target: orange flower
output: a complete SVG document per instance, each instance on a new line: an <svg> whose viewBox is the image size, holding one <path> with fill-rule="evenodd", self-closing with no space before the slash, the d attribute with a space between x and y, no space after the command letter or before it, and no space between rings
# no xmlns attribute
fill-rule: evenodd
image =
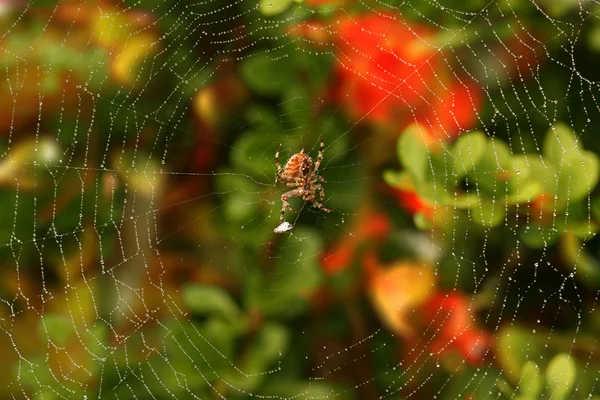
<svg viewBox="0 0 600 400"><path fill-rule="evenodd" d="M305 39L313 43L322 44L327 43L330 39L330 33L327 26L317 21L307 21L296 25L292 25L288 30L289 34L293 37L297 37Z"/></svg>
<svg viewBox="0 0 600 400"><path fill-rule="evenodd" d="M452 349L473 366L481 363L491 344L491 336L486 332L477 328L474 323L474 318L470 303L464 295L453 293L435 292L436 280L432 269L426 265L412 262L396 262L389 266L382 266L373 254L367 254L364 258L364 265L368 279L367 290L376 311L385 324L395 333L404 337L412 343L408 357L414 357L426 350L441 355ZM429 340L415 342L415 338L424 334L430 336ZM412 313L418 310L417 317L409 318Z"/></svg>

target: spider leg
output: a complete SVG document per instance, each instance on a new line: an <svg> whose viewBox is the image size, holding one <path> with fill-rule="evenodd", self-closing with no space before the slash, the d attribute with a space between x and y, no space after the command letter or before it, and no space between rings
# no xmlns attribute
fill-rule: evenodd
<svg viewBox="0 0 600 400"><path fill-rule="evenodd" d="M315 190L315 194L317 194L317 199L321 200L319 201L324 201L324 190L321 184L315 184L314 186Z"/></svg>
<svg viewBox="0 0 600 400"><path fill-rule="evenodd" d="M284 183L286 185L290 187L298 187L301 180L301 178L294 177L286 175L282 173L283 174L278 175L278 180L277 179L276 180L276 184L279 179L279 181L280 181Z"/></svg>
<svg viewBox="0 0 600 400"><path fill-rule="evenodd" d="M283 144L283 140L279 145L279 146L275 155L275 158L277 170L277 176L275 180L275 183L277 183L279 179L282 179L282 169L280 164L279 159L280 150Z"/></svg>
<svg viewBox="0 0 600 400"><path fill-rule="evenodd" d="M286 175L280 175L279 180L289 187L296 187L300 186L300 178L291 177Z"/></svg>
<svg viewBox="0 0 600 400"><path fill-rule="evenodd" d="M328 213L332 212L333 210L334 209L329 209L324 206L323 204L316 200L313 200L312 203L313 207L315 207L319 209Z"/></svg>
<svg viewBox="0 0 600 400"><path fill-rule="evenodd" d="M316 174L318 170L323 159L324 147L324 142L322 138L321 138L320 142L320 146L317 158L315 164L314 168L313 173Z"/></svg>
<svg viewBox="0 0 600 400"><path fill-rule="evenodd" d="M283 174L280 176L282 180L292 181L297 183L300 179L300 178L292 176L288 176L288 175Z"/></svg>
<svg viewBox="0 0 600 400"><path fill-rule="evenodd" d="M299 190L295 189L285 193L281 196L282 206L280 217L280 224L282 223L284 218L285 210L289 210L297 214L300 212L298 211L293 209L290 205L288 201L289 198L294 197L299 195L298 191Z"/></svg>
<svg viewBox="0 0 600 400"><path fill-rule="evenodd" d="M325 207L321 202L324 201L324 190L320 184L316 184L312 187L314 188L313 192L303 197L303 200L312 202L312 206L329 213L334 211Z"/></svg>

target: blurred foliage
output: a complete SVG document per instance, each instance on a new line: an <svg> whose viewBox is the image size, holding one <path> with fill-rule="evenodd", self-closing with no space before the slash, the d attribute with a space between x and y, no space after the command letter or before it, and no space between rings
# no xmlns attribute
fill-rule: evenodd
<svg viewBox="0 0 600 400"><path fill-rule="evenodd" d="M598 115L596 82L600 81L598 4L582 1L519 0L430 2L327 0L178 1L132 0L9 0L1 2L0 117L0 247L2 267L0 271L0 398L278 398L315 399L437 398L598 399L600 366L598 294L600 279L599 137L593 132ZM282 141L281 163L303 149L315 161L321 138L326 145L319 173L324 179L326 214L295 197L290 202L299 215L285 214L293 229L276 234L284 186L276 183L275 151Z"/></svg>

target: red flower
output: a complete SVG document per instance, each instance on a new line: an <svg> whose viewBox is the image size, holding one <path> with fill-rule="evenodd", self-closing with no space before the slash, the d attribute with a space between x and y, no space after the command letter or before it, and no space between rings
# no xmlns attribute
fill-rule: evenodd
<svg viewBox="0 0 600 400"><path fill-rule="evenodd" d="M368 238L372 238L379 239L384 238L388 235L392 228L392 226L388 216L382 213L377 213L367 215L367 221L364 222L361 228L361 233L363 237Z"/></svg>
<svg viewBox="0 0 600 400"><path fill-rule="evenodd" d="M482 362L491 344L491 337L486 331L478 331L474 329L470 329L459 336L455 343L456 348L458 351L467 362L472 365L477 365Z"/></svg>
<svg viewBox="0 0 600 400"><path fill-rule="evenodd" d="M341 85L337 88L339 99L345 102L350 113L357 119L364 117L372 121L386 123L393 119L399 105L404 106L419 102L428 89L426 84L434 75L431 67L422 65L434 54L434 48L428 46L422 37L426 33L409 28L391 16L378 14L367 14L354 19L345 19L338 25L337 40L342 49L338 57L340 64L338 70Z"/></svg>
<svg viewBox="0 0 600 400"><path fill-rule="evenodd" d="M338 57L339 63L337 71L336 97L356 120L362 119L392 127L397 131L413 122L426 123L435 137L442 138L453 137L472 126L475 121L481 101L481 94L469 80L459 81L451 75L436 46L432 44L433 32L418 25L411 26L391 14L367 14L354 18L346 18L339 23L335 37L340 50Z"/></svg>
<svg viewBox="0 0 600 400"><path fill-rule="evenodd" d="M414 190L405 190L396 188L392 188L392 192L403 209L408 213L412 215L419 213L423 214L430 222L433 218L434 208L433 204L423 198Z"/></svg>
<svg viewBox="0 0 600 400"><path fill-rule="evenodd" d="M323 270L330 275L334 275L346 269L351 263L354 252L356 247L354 241L346 239L342 241L335 246L324 253L321 263Z"/></svg>
<svg viewBox="0 0 600 400"><path fill-rule="evenodd" d="M423 321L429 325L429 329L434 335L430 345L432 350L441 353L452 348L472 365L477 365L482 361L491 343L491 337L487 332L480 330L475 326L474 319L468 299L463 295L456 293L443 293L439 292L432 297L422 307Z"/></svg>
<svg viewBox="0 0 600 400"><path fill-rule="evenodd" d="M387 215L370 210L366 210L358 219L352 235L345 236L333 247L325 252L321 260L321 265L324 271L330 275L334 275L344 270L350 266L357 247L363 241L374 239L383 239L388 235L392 228L392 226Z"/></svg>
<svg viewBox="0 0 600 400"><path fill-rule="evenodd" d="M448 294L441 292L434 296L424 305L423 310L424 315L427 321L441 325L441 334L446 337L451 338L459 335L466 331L471 326L472 322L467 300L464 296L453 292Z"/></svg>
<svg viewBox="0 0 600 400"><path fill-rule="evenodd" d="M432 107L426 107L423 113L423 117L416 118L422 123L426 124L434 135L440 139L451 139L459 133L467 130L476 124L477 120L477 109L481 103L481 93L474 85L464 86L454 82L446 89L440 91L439 96L435 100Z"/></svg>
<svg viewBox="0 0 600 400"><path fill-rule="evenodd" d="M552 219L552 214L554 210L555 205L555 201L553 196L545 192L541 192L530 204L530 208L529 215L533 220L537 220L539 222L547 222Z"/></svg>

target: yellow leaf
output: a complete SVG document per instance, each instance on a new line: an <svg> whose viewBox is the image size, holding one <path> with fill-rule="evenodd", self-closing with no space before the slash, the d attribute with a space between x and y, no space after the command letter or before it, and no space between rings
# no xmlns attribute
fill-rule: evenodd
<svg viewBox="0 0 600 400"><path fill-rule="evenodd" d="M112 66L112 73L115 80L120 83L126 85L131 85L135 83L137 77L140 64L150 57L153 56L157 48L155 35L150 33L145 33L134 36L128 39L118 52Z"/></svg>
<svg viewBox="0 0 600 400"><path fill-rule="evenodd" d="M369 294L372 302L378 314L385 324L397 334L404 336L412 335L412 330L408 322L408 315L420 305L435 291L435 280L433 272L430 267L407 262L399 262L389 267L379 269L374 275L369 284Z"/></svg>

